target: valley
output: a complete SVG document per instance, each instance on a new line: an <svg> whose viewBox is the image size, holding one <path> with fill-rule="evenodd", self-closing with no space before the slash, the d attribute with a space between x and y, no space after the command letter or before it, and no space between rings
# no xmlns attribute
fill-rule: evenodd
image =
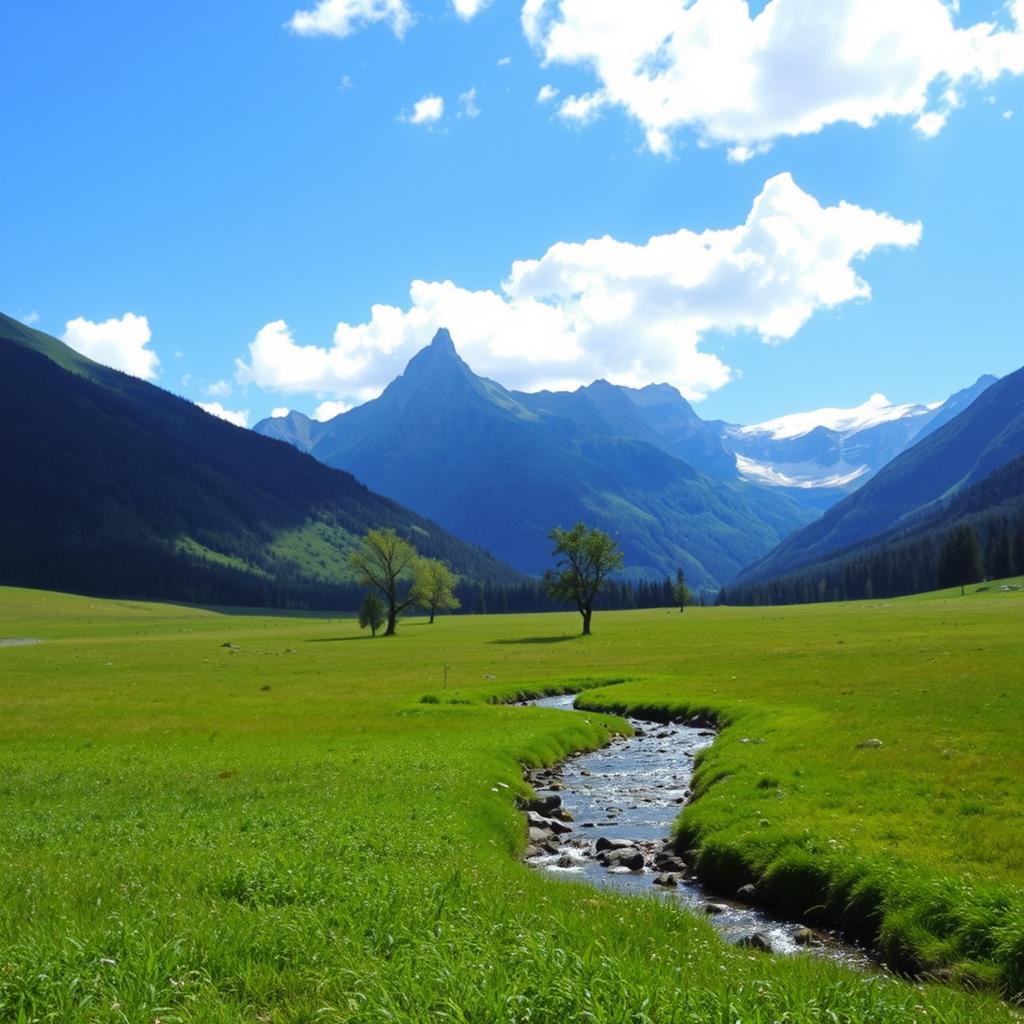
<svg viewBox="0 0 1024 1024"><path fill-rule="evenodd" d="M1017 992L1021 824L1015 784L1022 708L1015 686L1023 592L972 588L896 601L790 608L599 613L591 639L579 640L575 615L408 618L396 638L372 640L349 619L250 616L12 589L0 590L0 635L41 639L37 646L3 649L0 775L4 785L0 1008L27 1021L55 1010L63 1021L242 1019L361 1021L387 1013L424 1022L456 1006L464 1018L525 1020L528 1012L612 1022L643 1012L657 1021L730 1014L736 1019L907 1021L922 1013L947 1024L1018 1019L988 992ZM527 795L521 765L546 766L628 728L617 713L715 715L722 732L699 759L694 799L674 826L680 850L698 849L697 872L712 891L727 894L753 880L764 903L872 936L889 965L946 979L941 985L871 978L805 955L777 958L723 944L706 922L659 902L548 881L518 863L526 838L514 798ZM605 714L575 715L489 703L566 688L585 691L579 703Z"/></svg>

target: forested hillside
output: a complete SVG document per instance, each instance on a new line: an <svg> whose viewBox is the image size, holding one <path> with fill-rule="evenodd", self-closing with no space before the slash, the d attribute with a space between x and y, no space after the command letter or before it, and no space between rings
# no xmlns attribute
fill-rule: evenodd
<svg viewBox="0 0 1024 1024"><path fill-rule="evenodd" d="M355 539L371 527L394 527L424 554L445 559L465 579L487 584L514 584L520 575L479 549L458 540L433 523L372 492L347 473L329 468L286 444L237 428L150 384L91 362L51 337L0 316L0 393L8 424L0 436L0 457L6 478L0 496L0 583L110 595L127 595L211 603L329 608L351 606L354 591L345 558Z"/></svg>

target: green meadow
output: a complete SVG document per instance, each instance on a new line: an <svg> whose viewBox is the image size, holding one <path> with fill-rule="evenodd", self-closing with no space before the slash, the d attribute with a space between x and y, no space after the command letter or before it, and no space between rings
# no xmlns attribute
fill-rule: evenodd
<svg viewBox="0 0 1024 1024"><path fill-rule="evenodd" d="M579 639L577 614L404 619L394 639L369 639L351 619L249 615L0 588L0 637L37 637L34 646L0 647L0 1022L32 1022L525 1022L779 1024L918 1021L993 1024L1022 1019L1012 1002L1024 983L1024 593L973 589L910 599L786 608L596 613L592 638ZM696 799L677 823L680 849L696 851L701 873L727 891L752 880L762 900L815 920L836 922L876 942L889 964L942 979L910 983L883 972L863 975L811 956L777 958L721 944L707 923L660 900L629 898L543 877L518 863L525 827L515 807L524 764L549 763L629 727L613 713L641 708L655 715L711 710L725 728L699 764ZM587 715L501 705L493 700L562 689L586 689Z"/></svg>

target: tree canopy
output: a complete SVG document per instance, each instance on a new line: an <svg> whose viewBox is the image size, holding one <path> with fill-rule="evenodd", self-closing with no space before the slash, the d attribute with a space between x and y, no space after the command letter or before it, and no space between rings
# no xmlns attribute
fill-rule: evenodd
<svg viewBox="0 0 1024 1024"><path fill-rule="evenodd" d="M366 593L359 611L358 622L360 629L371 628L371 636L375 637L378 630L384 622L385 616L385 609L380 599L374 591Z"/></svg>
<svg viewBox="0 0 1024 1024"><path fill-rule="evenodd" d="M385 637L395 635L398 615L411 605L418 603L413 579L419 556L411 544L397 535L393 529L376 530L371 528L363 537L358 548L349 555L349 563L362 584L375 589L381 596L386 607L386 623Z"/></svg>
<svg viewBox="0 0 1024 1024"><path fill-rule="evenodd" d="M418 606L429 612L429 623L433 623L437 610L454 610L460 607L461 603L454 593L457 578L445 563L436 559L421 558L417 561L414 572L414 589Z"/></svg>
<svg viewBox="0 0 1024 1024"><path fill-rule="evenodd" d="M607 582L610 574L623 567L623 554L611 536L596 528L589 528L581 521L568 530L555 528L549 535L555 546L552 554L556 559L555 569L546 571L543 582L546 590L554 598L574 603L583 619L582 635L590 635L594 599Z"/></svg>

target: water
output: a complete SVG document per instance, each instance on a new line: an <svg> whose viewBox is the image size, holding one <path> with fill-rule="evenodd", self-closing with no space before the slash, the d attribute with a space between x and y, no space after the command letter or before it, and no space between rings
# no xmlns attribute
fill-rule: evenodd
<svg viewBox="0 0 1024 1024"><path fill-rule="evenodd" d="M530 858L529 863L552 874L636 894L658 894L702 915L710 902L719 910L707 918L728 942L737 942L758 933L768 939L775 954L810 952L864 968L878 968L864 949L843 942L833 933L816 931L811 945L798 943L797 936L807 931L803 925L773 917L754 906L707 892L697 880L679 877L676 889L652 884L659 871L648 866L641 871L607 868L596 861L594 845L598 837L633 840L659 850L689 796L695 756L716 739L712 730L678 723L664 724L629 719L639 736L615 739L608 747L568 759L556 768L534 773L531 779L540 797L546 795L554 783L563 807L572 813L572 832L562 836L559 852ZM536 706L575 711L573 694L530 701Z"/></svg>

